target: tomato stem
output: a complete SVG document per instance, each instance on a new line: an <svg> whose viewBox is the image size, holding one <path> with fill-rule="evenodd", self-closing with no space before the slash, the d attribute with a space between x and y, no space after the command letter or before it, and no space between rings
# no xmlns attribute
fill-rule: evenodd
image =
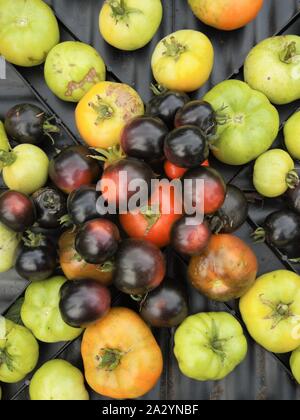
<svg viewBox="0 0 300 420"><path fill-rule="evenodd" d="M107 371L112 371L116 369L120 363L122 358L125 354L126 353L119 351L121 350L115 349L106 348L100 350L104 353L100 356L97 356L97 360L100 362L98 366L99 369L104 369Z"/></svg>
<svg viewBox="0 0 300 420"><path fill-rule="evenodd" d="M96 95L96 101L94 102L90 101L88 105L94 110L97 115L97 117L95 121L95 125L99 125L103 120L111 119L114 114L114 109L106 102L102 99L100 95Z"/></svg>
<svg viewBox="0 0 300 420"><path fill-rule="evenodd" d="M265 242L266 238L266 233L264 228L260 227L261 228L257 228L251 235L255 243L261 243Z"/></svg>
<svg viewBox="0 0 300 420"><path fill-rule="evenodd" d="M153 93L155 96L159 96L167 92L169 90L163 86L159 84L155 85L157 84L152 83L151 82L150 89Z"/></svg>
<svg viewBox="0 0 300 420"><path fill-rule="evenodd" d="M60 216L59 222L62 227L70 227L74 225L69 214L66 214L61 217Z"/></svg>
<svg viewBox="0 0 300 420"><path fill-rule="evenodd" d="M99 265L97 269L101 272L104 273L110 273L114 270L115 266L114 261L110 260L107 261L103 263L104 264Z"/></svg>
<svg viewBox="0 0 300 420"><path fill-rule="evenodd" d="M17 157L17 155L13 152L10 151L0 150L0 164L1 168L5 167L10 166L16 161Z"/></svg>
<svg viewBox="0 0 300 420"><path fill-rule="evenodd" d="M60 132L60 128L57 126L53 124L50 124L48 119L43 125L43 130L45 134L50 133L58 133Z"/></svg>
<svg viewBox="0 0 300 420"><path fill-rule="evenodd" d="M272 330L273 329L275 329L279 324L281 322L289 318L294 316L290 309L291 305L295 302L291 302L287 304L282 302L276 303L278 302L273 302L264 298L264 294L260 295L260 299L263 304L269 307L272 311L269 316L268 316L264 319L269 320L273 320Z"/></svg>
<svg viewBox="0 0 300 420"><path fill-rule="evenodd" d="M293 42L288 43L282 51L279 56L281 61L285 63L286 64L290 64L294 62L294 58L300 55L298 54L297 53L297 46L295 41L291 41Z"/></svg>
<svg viewBox="0 0 300 420"><path fill-rule="evenodd" d="M25 234L22 239L24 243L25 246L32 248L36 248L40 246L45 238L45 237L43 234L39 233L35 233L29 230L25 232Z"/></svg>
<svg viewBox="0 0 300 420"><path fill-rule="evenodd" d="M299 181L299 176L296 171L297 170L293 170L289 172L286 177L286 182L287 184L290 189L294 189L298 186L300 179Z"/></svg>
<svg viewBox="0 0 300 420"><path fill-rule="evenodd" d="M146 235L148 234L151 229L159 219L161 214L157 207L158 206L145 206L145 207L141 209L141 213L144 217L146 219L147 223Z"/></svg>
<svg viewBox="0 0 300 420"><path fill-rule="evenodd" d="M184 45L178 42L174 36L171 36L168 41L168 39L163 40L163 43L166 49L163 53L165 56L174 58L176 62L180 57L181 55L187 51L187 46Z"/></svg>
<svg viewBox="0 0 300 420"><path fill-rule="evenodd" d="M106 165L110 165L113 163L126 157L126 156L122 149L120 145L118 144L107 149L99 148L91 148L91 150L95 150L100 155L90 155L89 157L106 163Z"/></svg>
<svg viewBox="0 0 300 420"><path fill-rule="evenodd" d="M127 7L125 0L106 0L106 3L111 7L112 13L112 17L115 18L116 22L117 22L122 19L128 19L128 15L131 13L142 13L141 10L134 8Z"/></svg>

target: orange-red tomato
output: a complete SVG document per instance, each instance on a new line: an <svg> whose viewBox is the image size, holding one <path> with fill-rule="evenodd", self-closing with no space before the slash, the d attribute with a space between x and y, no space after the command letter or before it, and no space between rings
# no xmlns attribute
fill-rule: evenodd
<svg viewBox="0 0 300 420"><path fill-rule="evenodd" d="M196 16L203 22L218 29L225 30L234 30L243 27L256 18L262 7L265 0L188 0L191 8Z"/></svg>
<svg viewBox="0 0 300 420"><path fill-rule="evenodd" d="M166 160L164 164L164 167L165 173L170 180L177 179L181 178L188 170L187 168L182 168L177 166L170 162L171 161ZM200 166L204 166L209 167L209 161L207 160Z"/></svg>

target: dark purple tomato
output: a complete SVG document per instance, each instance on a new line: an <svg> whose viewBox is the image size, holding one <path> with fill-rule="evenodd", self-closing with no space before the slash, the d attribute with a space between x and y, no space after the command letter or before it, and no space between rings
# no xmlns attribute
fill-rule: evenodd
<svg viewBox="0 0 300 420"><path fill-rule="evenodd" d="M140 307L140 316L151 326L160 328L164 327L169 328L175 327L182 323L184 319L188 316L188 307L187 296L183 288L176 284L174 280L166 278L159 287L147 294L145 298L142 301Z"/></svg>
<svg viewBox="0 0 300 420"><path fill-rule="evenodd" d="M287 202L290 208L299 214L300 214L300 183L293 189L289 188L286 194Z"/></svg>
<svg viewBox="0 0 300 420"><path fill-rule="evenodd" d="M90 220L94 219L99 218L99 214L97 211L97 201L100 197L100 193L96 191L96 186L83 186L76 190L75 190L69 195L67 203L68 213L72 222L76 225L80 225Z"/></svg>
<svg viewBox="0 0 300 420"><path fill-rule="evenodd" d="M143 295L159 286L165 276L166 270L165 258L159 248L150 242L142 239L127 239L122 242L116 255L115 267L115 271L113 279L113 284L120 290L125 293L132 295Z"/></svg>
<svg viewBox="0 0 300 420"><path fill-rule="evenodd" d="M194 126L184 126L170 132L165 139L164 148L165 157L166 157L168 161L179 167L186 168L192 168L197 167L203 163L209 156L209 150L208 143L204 135L200 129Z"/></svg>
<svg viewBox="0 0 300 420"><path fill-rule="evenodd" d="M233 185L228 185L225 200L222 206L212 218L210 222L210 226L214 233L233 233L243 225L247 219L248 215L248 203L246 198L244 194L240 189Z"/></svg>
<svg viewBox="0 0 300 420"><path fill-rule="evenodd" d="M171 233L171 244L174 249L181 254L189 256L195 256L201 254L208 244L212 234L207 222L205 221L198 223L196 218L190 217L185 216L174 224Z"/></svg>
<svg viewBox="0 0 300 420"><path fill-rule="evenodd" d="M95 322L107 314L111 305L111 296L109 290L105 287L101 285L97 281L89 279L79 279L81 280L68 281L61 286L60 293L60 300L59 307L62 318L67 324L75 328L84 327Z"/></svg>
<svg viewBox="0 0 300 420"><path fill-rule="evenodd" d="M183 107L186 103L190 101L190 98L184 93L172 91L167 91L152 98L146 107L146 113L152 116L157 117L164 121L167 126L171 129L174 127L174 119L176 114L179 109Z"/></svg>
<svg viewBox="0 0 300 420"><path fill-rule="evenodd" d="M138 192L145 198L145 205L151 192L151 180L157 178L149 165L144 162L134 158L126 158L117 161L111 164L104 170L100 188L102 193L103 199L107 201L109 205L115 206L117 209L122 207L126 210L129 199ZM129 186L134 182L136 185Z"/></svg>
<svg viewBox="0 0 300 420"><path fill-rule="evenodd" d="M5 118L5 129L9 137L19 143L39 144L45 136L51 133L59 132L59 128L56 126L49 123L49 118L45 112L40 108L31 104L19 104L9 110Z"/></svg>
<svg viewBox="0 0 300 420"><path fill-rule="evenodd" d="M75 240L75 247L80 256L89 264L102 264L113 257L117 251L120 239L120 234L116 225L108 220L104 219L95 219L85 223L78 231Z"/></svg>
<svg viewBox="0 0 300 420"><path fill-rule="evenodd" d="M36 212L35 207L33 202L29 197L22 193L15 191L10 190L5 192L0 195L0 221L7 227L12 230L16 232L23 232L29 228L35 223L36 217Z"/></svg>
<svg viewBox="0 0 300 420"><path fill-rule="evenodd" d="M262 228L259 228L254 232L253 237L257 242L265 241L277 248L285 255L289 258L300 258L300 216L297 214L289 210L281 210L273 213L268 216L265 221Z"/></svg>
<svg viewBox="0 0 300 420"><path fill-rule="evenodd" d="M37 221L40 227L47 229L54 229L60 227L60 220L67 212L67 201L65 195L60 191L54 188L48 187L44 187L34 193L32 197L34 201L37 212Z"/></svg>
<svg viewBox="0 0 300 420"><path fill-rule="evenodd" d="M83 146L72 146L63 150L54 158L50 161L49 174L50 178L56 187L63 191L64 193L68 194L82 186L91 184L100 178L100 167L97 161L93 158L89 157L91 153L89 149Z"/></svg>
<svg viewBox="0 0 300 420"><path fill-rule="evenodd" d="M122 132L121 141L121 147L127 156L143 159L147 161L152 161L163 157L164 138L168 133L168 129L164 122L158 118L154 117L140 116L142 117L137 117L129 121Z"/></svg>
<svg viewBox="0 0 300 420"><path fill-rule="evenodd" d="M217 123L216 116L215 112L210 104L204 101L200 100L196 100L188 103L184 105L185 106L178 111L175 118L175 126L178 127L189 125L197 126L201 130L203 134L207 136L216 134L217 128Z"/></svg>
<svg viewBox="0 0 300 420"><path fill-rule="evenodd" d="M222 207L225 200L226 192L226 185L221 175L215 170L209 167L200 166L202 167L189 170L182 178L184 193L184 199L185 207L194 207L196 212L197 207L199 213L203 210L205 214L212 214ZM199 184L198 181L202 181ZM191 214L190 210L189 214Z"/></svg>

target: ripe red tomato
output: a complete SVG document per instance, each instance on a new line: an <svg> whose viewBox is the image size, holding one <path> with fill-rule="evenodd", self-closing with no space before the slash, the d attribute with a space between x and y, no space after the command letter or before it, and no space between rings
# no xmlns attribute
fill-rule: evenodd
<svg viewBox="0 0 300 420"><path fill-rule="evenodd" d="M181 178L187 171L189 169L179 167L170 162L171 161L166 160L164 164L164 167L165 173L170 180ZM209 167L209 161L207 160L200 165L202 166Z"/></svg>

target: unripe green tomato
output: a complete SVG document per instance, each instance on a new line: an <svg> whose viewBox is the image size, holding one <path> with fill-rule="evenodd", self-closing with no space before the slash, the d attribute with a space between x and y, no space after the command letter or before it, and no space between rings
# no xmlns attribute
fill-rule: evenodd
<svg viewBox="0 0 300 420"><path fill-rule="evenodd" d="M11 230L1 223L0 224L0 273L6 272L12 268L14 264L17 250L21 239L19 235L15 232Z"/></svg>
<svg viewBox="0 0 300 420"><path fill-rule="evenodd" d="M290 360L290 366L293 374L295 378L299 385L300 385L300 347L292 353Z"/></svg>
<svg viewBox="0 0 300 420"><path fill-rule="evenodd" d="M285 143L287 149L291 156L296 159L300 159L300 111L298 111L289 119L285 125L284 129L284 133Z"/></svg>

